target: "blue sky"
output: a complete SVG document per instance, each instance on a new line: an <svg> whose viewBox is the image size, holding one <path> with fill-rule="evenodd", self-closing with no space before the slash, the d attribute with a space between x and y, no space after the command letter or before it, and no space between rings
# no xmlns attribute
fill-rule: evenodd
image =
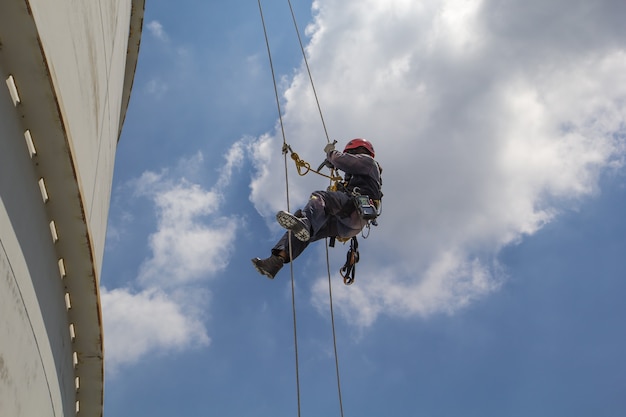
<svg viewBox="0 0 626 417"><path fill-rule="evenodd" d="M384 210L378 226L361 243L356 285L344 286L338 273L348 248L337 244L330 256L343 406L345 416L511 417L540 416L620 416L626 414L625 304L626 197L624 160L626 156L626 51L625 2L614 0L595 1L396 0L318 1L293 2L329 134L342 145L355 136L372 140L384 172ZM281 233L273 214L286 206L282 145L270 71L257 1L203 2L147 1L141 50L130 106L118 148L101 288L105 334L105 416L293 416L298 414L290 275L287 267L272 281L255 273L249 258L264 257ZM329 310L324 243L312 244L295 263L301 415L340 415ZM264 10L278 80L287 141L302 158L318 165L326 141L286 3L266 2ZM291 208L303 205L311 191L327 187L322 177L298 177L289 164Z"/></svg>

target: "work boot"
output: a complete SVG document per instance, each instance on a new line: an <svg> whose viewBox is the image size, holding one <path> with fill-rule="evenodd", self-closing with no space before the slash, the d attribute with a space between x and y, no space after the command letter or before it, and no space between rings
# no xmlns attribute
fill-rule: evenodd
<svg viewBox="0 0 626 417"><path fill-rule="evenodd" d="M275 276L283 266L284 262L283 258L277 255L272 255L268 258L264 259L257 258L251 259L254 266L259 273L268 277L268 278L273 279Z"/></svg>
<svg viewBox="0 0 626 417"><path fill-rule="evenodd" d="M299 218L292 214L281 210L276 215L277 222L284 228L291 231L295 236L299 240L303 242L307 242L310 238L309 222L307 218L303 217Z"/></svg>

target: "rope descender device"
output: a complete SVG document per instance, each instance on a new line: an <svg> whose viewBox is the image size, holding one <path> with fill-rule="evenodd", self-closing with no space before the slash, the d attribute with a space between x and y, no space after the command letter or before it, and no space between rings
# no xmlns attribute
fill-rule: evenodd
<svg viewBox="0 0 626 417"><path fill-rule="evenodd" d="M284 143L282 149L282 153L285 154L290 153L291 158L294 162L296 166L297 171L300 176L303 176L310 172L313 172L319 175L329 179L334 182L339 182L343 180L342 176L337 175L334 168L335 167L331 168L331 174L327 175L321 172L320 172L322 167L328 165L323 164L316 170L312 169L310 163L300 159L299 155L291 149L290 145Z"/></svg>
<svg viewBox="0 0 626 417"><path fill-rule="evenodd" d="M346 263L340 269L340 274L342 277L345 285L352 285L355 280L355 266L359 261L358 242L356 236L351 238L350 248L347 254Z"/></svg>

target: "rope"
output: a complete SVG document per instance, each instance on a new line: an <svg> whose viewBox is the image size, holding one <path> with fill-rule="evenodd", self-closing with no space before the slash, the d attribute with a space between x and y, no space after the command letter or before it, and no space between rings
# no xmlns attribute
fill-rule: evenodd
<svg viewBox="0 0 626 417"><path fill-rule="evenodd" d="M299 364L297 334L297 321L295 301L295 287L293 262L290 263L291 281L292 306L295 360L296 380L297 402L297 416L301 417L301 402L300 389ZM258 0L258 5L261 18L270 65L276 101L279 117L283 141L283 148L287 145L282 115L275 74L269 42L264 18L262 9L261 0ZM289 187L287 161L287 156L284 152L285 185L286 191L287 210L290 211ZM289 258L293 259L292 245L291 242L293 237L291 231L289 231L288 240L289 238Z"/></svg>
<svg viewBox="0 0 626 417"><path fill-rule="evenodd" d="M329 291L329 300L334 352L338 394L341 417L344 417L343 407L338 356L334 315L331 278L329 254L329 241L326 237L325 244ZM310 68L303 45L294 11L292 5L291 0L288 0L289 6L300 47L314 95L318 110L328 144L330 140L315 86ZM333 178L331 178L331 183L332 185Z"/></svg>
<svg viewBox="0 0 626 417"><path fill-rule="evenodd" d="M340 378L339 365L336 336L334 314L332 291L331 275L330 268L329 251L329 247L327 243L326 248L326 257L328 278L329 296L330 311L332 331L333 339L333 343L335 363L337 384L339 404L340 408L340 413L341 417L344 417L343 406Z"/></svg>
<svg viewBox="0 0 626 417"><path fill-rule="evenodd" d="M295 161L299 175L304 175L310 171L315 172L325 177L329 178L331 182L342 179L333 176L331 170L331 177L319 172L321 168L316 171L311 169L310 164L300 160L299 156L291 151L291 149L287 143L286 138L276 80L271 51L261 4L261 0L258 0L258 3L270 65L271 71L283 142L282 152L284 156L286 195L287 203L287 210L290 211L289 188L287 161L287 150L292 152L291 158ZM344 417L339 367L332 293L332 289L328 243L328 238L326 238L326 258L328 278L330 311L337 382L340 409L341 417ZM310 68L303 45L292 4L290 0L288 0L289 6L301 51L307 70L309 78L326 138L328 144L330 140ZM299 367L295 299L295 286L293 266L293 261L291 263L291 282L295 359L297 392L298 413L298 417L301 415L301 407L299 373ZM289 258L293 259L291 242L292 236L291 231L289 231ZM301 168L306 168L305 172L301 174Z"/></svg>
<svg viewBox="0 0 626 417"><path fill-rule="evenodd" d="M282 151L285 155L288 151L291 155L291 158L294 162L296 166L297 171L300 176L304 176L310 172L312 172L329 179L333 182L338 182L344 179L340 176L335 174L335 169L331 167L331 174L327 175L321 172L321 168L326 167L326 161L316 170L311 168L311 164L301 159L297 153L292 151L291 147L285 143L284 143Z"/></svg>
<svg viewBox="0 0 626 417"><path fill-rule="evenodd" d="M306 66L309 78L314 95L318 110L328 144L330 140L326 126L317 94L312 75L303 45L302 38L301 40L300 32L292 5L291 0L288 0L289 5L292 18L293 21L302 55Z"/></svg>

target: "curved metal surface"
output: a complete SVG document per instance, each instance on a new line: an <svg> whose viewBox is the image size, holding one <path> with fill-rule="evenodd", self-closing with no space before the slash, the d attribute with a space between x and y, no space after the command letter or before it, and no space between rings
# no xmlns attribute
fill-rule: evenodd
<svg viewBox="0 0 626 417"><path fill-rule="evenodd" d="M104 245L116 146L130 96L138 54L145 0L87 0L80 2L65 0L3 0L0 6L0 68L3 80L11 76L20 101L11 101L10 89L3 89L0 95L0 161L5 181L0 180L0 240L3 248L1 278L4 306L13 306L0 323L0 415L78 415L102 416L104 374L102 320L98 287ZM22 392L32 385L31 376L39 387L44 379L48 397ZM27 130L37 152L32 158L24 141ZM32 330L20 332L21 338L11 339L6 333L27 326ZM19 363L38 364L34 369L20 369ZM40 198L40 183L48 196L47 202ZM28 401L38 406L36 414L30 412ZM11 414L4 414L9 402L15 406ZM36 347L38 358L31 358ZM22 293L19 300L13 295Z"/></svg>

